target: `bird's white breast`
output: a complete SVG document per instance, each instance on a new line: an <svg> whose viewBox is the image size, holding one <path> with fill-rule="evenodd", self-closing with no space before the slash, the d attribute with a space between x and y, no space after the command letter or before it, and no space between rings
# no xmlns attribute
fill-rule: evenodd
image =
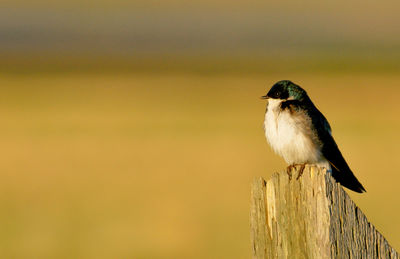
<svg viewBox="0 0 400 259"><path fill-rule="evenodd" d="M292 113L287 109L281 111L280 107L282 100L269 99L264 124L266 138L273 149L277 154L283 157L288 164L315 163L323 163L326 168L326 161L322 156L320 150L320 145L310 129L311 123L310 119L303 113Z"/></svg>

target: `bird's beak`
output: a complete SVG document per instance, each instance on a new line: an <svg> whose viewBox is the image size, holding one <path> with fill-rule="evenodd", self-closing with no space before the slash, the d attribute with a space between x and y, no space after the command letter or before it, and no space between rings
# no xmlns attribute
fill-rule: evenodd
<svg viewBox="0 0 400 259"><path fill-rule="evenodd" d="M266 95L264 96L259 97L262 99L266 99L270 98Z"/></svg>

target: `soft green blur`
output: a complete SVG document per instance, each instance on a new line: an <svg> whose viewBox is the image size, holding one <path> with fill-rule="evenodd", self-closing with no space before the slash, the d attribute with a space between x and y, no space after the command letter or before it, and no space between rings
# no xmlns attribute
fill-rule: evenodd
<svg viewBox="0 0 400 259"><path fill-rule="evenodd" d="M397 188L400 175L396 166L399 155L400 63L400 40L397 2L390 0L390 8L380 3L358 1L357 8L340 3L270 4L253 1L245 3L222 1L216 4L212 1L113 1L58 1L3 1L0 11L0 113L2 120L0 131L0 230L0 258L247 258L251 256L249 221L250 184L254 176L268 177L286 166L281 158L272 153L265 140L262 126L266 102L259 98L278 80L289 79L304 87L318 107L330 121L335 139L353 171L367 190L366 194L349 193L368 218L396 249L400 249L400 223L397 216L400 210Z"/></svg>

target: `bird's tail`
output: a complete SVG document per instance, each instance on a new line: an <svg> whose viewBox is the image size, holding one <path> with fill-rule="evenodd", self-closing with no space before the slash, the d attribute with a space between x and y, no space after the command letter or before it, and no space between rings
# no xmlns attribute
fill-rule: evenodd
<svg viewBox="0 0 400 259"><path fill-rule="evenodd" d="M361 193L366 192L365 188L362 185L355 176L352 172L351 170L346 170L345 172L341 171L339 171L334 167L332 167L332 175L337 182L338 182L343 186L347 188L356 192Z"/></svg>

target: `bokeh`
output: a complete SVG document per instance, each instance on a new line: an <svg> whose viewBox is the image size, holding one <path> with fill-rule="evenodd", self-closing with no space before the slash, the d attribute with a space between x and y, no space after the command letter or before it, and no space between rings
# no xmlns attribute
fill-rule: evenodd
<svg viewBox="0 0 400 259"><path fill-rule="evenodd" d="M398 1L302 1L277 2L247 1L122 1L87 1L3 0L0 5L0 141L0 258L249 258L251 254L249 223L250 183L255 176L268 177L287 165L269 149L263 133L264 101L259 99L278 80L289 79L304 87L314 102L330 121L335 139L353 171L367 190L366 194L349 193L368 218L396 249L400 249L400 202L397 185L400 180L399 158L400 64L400 5Z"/></svg>

